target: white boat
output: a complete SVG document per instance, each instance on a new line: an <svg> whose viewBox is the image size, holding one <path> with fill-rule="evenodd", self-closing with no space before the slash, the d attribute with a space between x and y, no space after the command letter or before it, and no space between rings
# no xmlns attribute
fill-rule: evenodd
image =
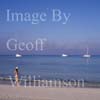
<svg viewBox="0 0 100 100"><path fill-rule="evenodd" d="M92 57L91 56L89 53L89 48L87 48L86 54L83 55L83 57L88 58Z"/></svg>
<svg viewBox="0 0 100 100"><path fill-rule="evenodd" d="M90 58L92 56L90 55L85 54L84 56L83 54L83 57Z"/></svg>
<svg viewBox="0 0 100 100"><path fill-rule="evenodd" d="M67 57L69 55L63 54L62 53L62 57Z"/></svg>
<svg viewBox="0 0 100 100"><path fill-rule="evenodd" d="M22 57L22 55L18 54L16 54L16 57Z"/></svg>

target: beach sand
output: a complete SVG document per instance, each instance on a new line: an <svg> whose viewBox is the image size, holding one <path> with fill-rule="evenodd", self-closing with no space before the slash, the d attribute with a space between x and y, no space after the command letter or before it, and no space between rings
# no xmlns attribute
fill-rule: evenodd
<svg viewBox="0 0 100 100"><path fill-rule="evenodd" d="M96 88L54 88L38 87L26 87L26 88L22 86L18 87L13 87L9 85L0 85L0 100L100 100L100 89Z"/></svg>

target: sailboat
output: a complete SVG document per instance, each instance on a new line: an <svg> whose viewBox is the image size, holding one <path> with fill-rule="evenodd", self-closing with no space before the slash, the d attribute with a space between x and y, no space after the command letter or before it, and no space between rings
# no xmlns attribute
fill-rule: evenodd
<svg viewBox="0 0 100 100"><path fill-rule="evenodd" d="M22 55L18 54L16 54L16 57L22 57Z"/></svg>
<svg viewBox="0 0 100 100"><path fill-rule="evenodd" d="M83 55L83 57L88 58L92 57L91 56L89 53L89 48L87 47L86 51L87 49L86 54Z"/></svg>
<svg viewBox="0 0 100 100"><path fill-rule="evenodd" d="M62 54L62 57L67 57L69 55L65 54Z"/></svg>

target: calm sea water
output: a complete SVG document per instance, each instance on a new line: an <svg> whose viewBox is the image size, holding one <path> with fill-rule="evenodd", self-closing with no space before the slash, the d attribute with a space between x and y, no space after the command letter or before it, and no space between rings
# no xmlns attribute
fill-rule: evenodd
<svg viewBox="0 0 100 100"><path fill-rule="evenodd" d="M37 77L40 76L42 78L47 79L45 78L52 79L66 79L64 80L73 79L83 79L87 81L93 81L100 82L100 56L95 56L87 59L80 56L71 56L67 57L55 56L24 56L20 58L16 58L15 56L0 56L0 75L1 77L5 77L10 75L14 75L14 73L13 73L16 66L20 67L19 68L20 75L36 75Z"/></svg>

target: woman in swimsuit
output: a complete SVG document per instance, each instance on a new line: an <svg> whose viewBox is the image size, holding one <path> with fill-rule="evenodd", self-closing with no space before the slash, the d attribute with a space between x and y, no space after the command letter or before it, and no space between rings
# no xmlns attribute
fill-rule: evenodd
<svg viewBox="0 0 100 100"><path fill-rule="evenodd" d="M19 75L18 68L17 66L14 72L15 76L15 80L16 86L19 86Z"/></svg>

